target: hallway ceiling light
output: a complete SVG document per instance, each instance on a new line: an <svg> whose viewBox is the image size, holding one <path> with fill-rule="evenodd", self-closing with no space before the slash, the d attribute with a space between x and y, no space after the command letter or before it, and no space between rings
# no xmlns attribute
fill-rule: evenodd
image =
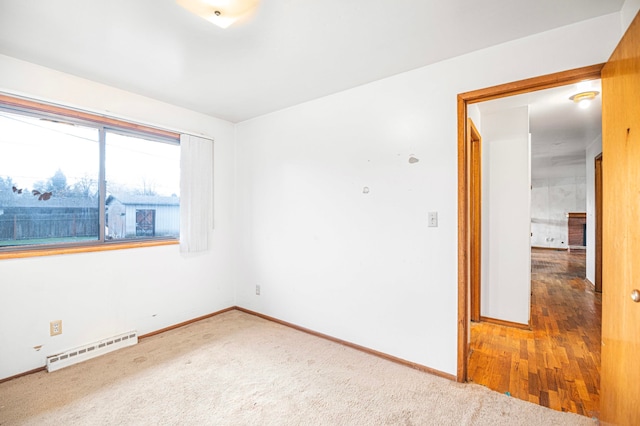
<svg viewBox="0 0 640 426"><path fill-rule="evenodd" d="M259 0L176 0L176 3L190 12L202 17L223 29L231 25L235 22L250 15L258 6Z"/></svg>
<svg viewBox="0 0 640 426"><path fill-rule="evenodd" d="M584 109L588 108L591 103L599 93L598 91L586 91L574 95L568 98L578 104L580 108Z"/></svg>

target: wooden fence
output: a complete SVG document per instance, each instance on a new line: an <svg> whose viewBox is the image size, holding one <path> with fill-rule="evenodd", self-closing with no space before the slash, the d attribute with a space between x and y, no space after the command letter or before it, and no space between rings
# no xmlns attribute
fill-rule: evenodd
<svg viewBox="0 0 640 426"><path fill-rule="evenodd" d="M24 240L58 238L65 238L99 236L99 212L97 208L72 208L44 208L40 209L20 208L4 208L0 217L0 242Z"/></svg>

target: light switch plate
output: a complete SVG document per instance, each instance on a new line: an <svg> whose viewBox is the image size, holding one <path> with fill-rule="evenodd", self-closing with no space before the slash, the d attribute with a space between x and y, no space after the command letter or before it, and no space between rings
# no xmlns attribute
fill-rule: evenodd
<svg viewBox="0 0 640 426"><path fill-rule="evenodd" d="M438 227L438 213L436 212L428 212L428 227Z"/></svg>

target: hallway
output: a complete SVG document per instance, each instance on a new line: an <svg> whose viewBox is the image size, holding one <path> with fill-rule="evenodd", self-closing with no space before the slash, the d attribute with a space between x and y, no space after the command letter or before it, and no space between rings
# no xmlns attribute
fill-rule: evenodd
<svg viewBox="0 0 640 426"><path fill-rule="evenodd" d="M531 331L485 323L471 323L471 338L469 364L469 380L503 393L509 392L511 396L562 411L569 411L591 417L598 417L599 411L601 311L601 294L594 293L592 285L585 281L585 253L532 249L532 290Z"/></svg>

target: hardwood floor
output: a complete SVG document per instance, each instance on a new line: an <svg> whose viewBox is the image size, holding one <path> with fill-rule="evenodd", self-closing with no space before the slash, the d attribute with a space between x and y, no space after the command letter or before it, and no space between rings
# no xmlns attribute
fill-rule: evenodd
<svg viewBox="0 0 640 426"><path fill-rule="evenodd" d="M481 322L471 324L471 340L468 375L469 380L503 393L509 392L511 396L562 411L569 411L591 417L599 417L601 315L601 294L595 293L592 286L585 281L585 253L532 249L532 287L531 330L524 330Z"/></svg>

